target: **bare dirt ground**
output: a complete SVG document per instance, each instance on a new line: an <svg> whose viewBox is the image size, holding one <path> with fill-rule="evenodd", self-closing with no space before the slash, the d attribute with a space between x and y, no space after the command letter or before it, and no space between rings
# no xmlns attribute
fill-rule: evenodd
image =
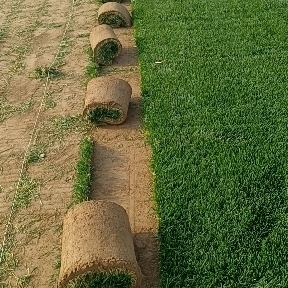
<svg viewBox="0 0 288 288"><path fill-rule="evenodd" d="M0 222L1 248L0 263L0 287L56 287L61 249L62 220L71 202L74 168L78 153L79 141L87 129L80 116L85 96L85 68L88 63L88 55L85 50L89 42L89 34L96 21L97 5L94 0L59 1L53 0L2 0L0 4ZM137 62L137 51L133 38L133 29L114 29L123 45L123 51L112 66L100 69L101 75L114 75L129 82L133 90L132 102L128 114L128 120L121 126L94 128L89 132L95 140L93 187L93 199L103 199L110 200L122 205L129 214L132 229L135 234L135 247L140 266L145 277L143 287L157 287L157 246L155 238L157 223L152 207L151 184L151 174L149 170L150 151L143 138L140 118L141 100ZM56 70L47 84L45 68L50 66L54 59ZM23 165L24 154L31 139L30 147L26 164ZM125 6L130 7L128 1L124 2Z"/></svg>

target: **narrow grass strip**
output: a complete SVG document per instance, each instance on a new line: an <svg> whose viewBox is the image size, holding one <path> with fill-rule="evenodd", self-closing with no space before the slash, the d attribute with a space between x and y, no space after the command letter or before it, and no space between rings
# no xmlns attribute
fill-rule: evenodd
<svg viewBox="0 0 288 288"><path fill-rule="evenodd" d="M73 200L74 204L78 204L84 201L88 201L90 197L91 178L92 166L91 159L92 161L93 147L93 142L90 138L84 137L80 144L79 154L79 158L76 167L76 174L75 178L74 187Z"/></svg>
<svg viewBox="0 0 288 288"><path fill-rule="evenodd" d="M213 288L217 287L234 288L264 288L287 287L288 279L288 160L288 132L288 80L288 5L287 1L204 0L160 1L134 1L134 16L141 68L144 122L149 132L153 155L152 164L155 175L155 194L159 219L159 227L161 287Z"/></svg>
<svg viewBox="0 0 288 288"><path fill-rule="evenodd" d="M88 57L88 64L87 64L85 73L86 79L85 83L86 85L89 81L90 80L99 76L99 72L100 68L98 64L94 60L93 51L91 47L90 48L90 44L89 46L85 47L85 52L87 53Z"/></svg>

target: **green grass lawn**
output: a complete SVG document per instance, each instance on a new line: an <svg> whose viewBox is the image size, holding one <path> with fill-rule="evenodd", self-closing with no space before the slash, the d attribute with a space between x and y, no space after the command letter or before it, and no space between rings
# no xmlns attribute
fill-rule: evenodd
<svg viewBox="0 0 288 288"><path fill-rule="evenodd" d="M143 114L145 125L149 132L153 155L152 164L155 175L155 191L159 221L161 287L218 288L268 288L288 287L288 83L288 0L189 0L175 1L135 0L134 5L134 16L141 69L144 107Z"/></svg>

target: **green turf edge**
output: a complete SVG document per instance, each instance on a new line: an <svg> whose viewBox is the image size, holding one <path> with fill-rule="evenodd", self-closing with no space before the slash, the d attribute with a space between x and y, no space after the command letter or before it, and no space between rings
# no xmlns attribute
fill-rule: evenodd
<svg viewBox="0 0 288 288"><path fill-rule="evenodd" d="M73 204L75 205L81 203L90 199L91 178L92 168L92 163L91 163L93 152L93 141L88 137L84 137L81 141L79 149L79 158L76 164L75 170L76 172L75 179L73 187Z"/></svg>

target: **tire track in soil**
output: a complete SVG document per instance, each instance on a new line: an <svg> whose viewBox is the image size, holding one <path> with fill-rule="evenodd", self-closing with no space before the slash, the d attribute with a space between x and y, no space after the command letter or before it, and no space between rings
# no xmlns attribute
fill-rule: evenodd
<svg viewBox="0 0 288 288"><path fill-rule="evenodd" d="M92 188L92 199L97 200L108 200L116 203L124 207L129 216L131 227L134 234L134 240L137 259L144 276L142 287L145 288L158 287L158 275L157 242L155 236L157 232L157 222L153 207L152 184L151 173L149 167L151 152L141 132L141 102L140 79L139 70L137 64L137 50L133 33L133 28L119 28L114 31L122 44L123 48L120 54L113 62L112 66L104 67L100 70L102 75L113 75L128 82L132 88L132 96L127 119L124 123L118 126L106 126L99 128L95 128L92 134L96 144L94 149L93 164L94 170ZM126 8L131 11L130 5L129 1L123 1Z"/></svg>

